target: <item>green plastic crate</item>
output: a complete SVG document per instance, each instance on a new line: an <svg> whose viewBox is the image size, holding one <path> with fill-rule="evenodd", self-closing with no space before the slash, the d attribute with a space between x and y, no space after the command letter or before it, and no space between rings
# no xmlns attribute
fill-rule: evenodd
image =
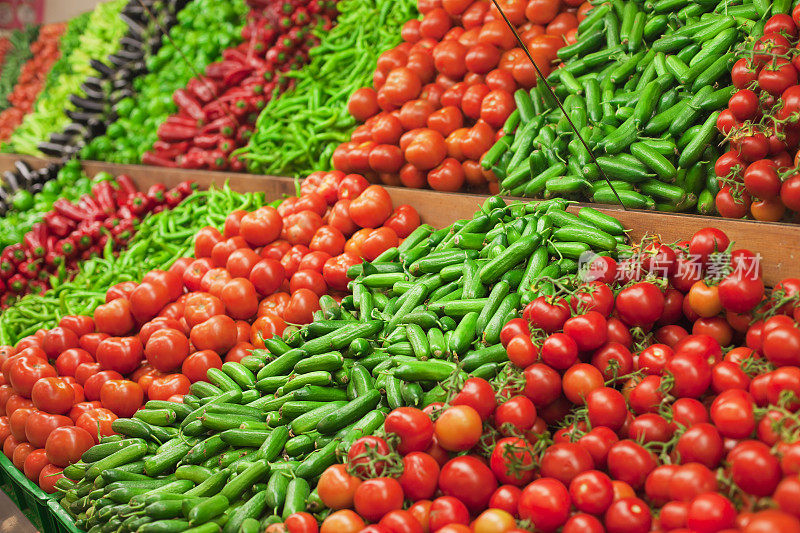
<svg viewBox="0 0 800 533"><path fill-rule="evenodd" d="M13 463L4 455L0 453L0 483L3 490L39 531L47 533L77 533L81 531L75 527L74 523L66 512L62 510L54 498L42 490L15 467Z"/></svg>

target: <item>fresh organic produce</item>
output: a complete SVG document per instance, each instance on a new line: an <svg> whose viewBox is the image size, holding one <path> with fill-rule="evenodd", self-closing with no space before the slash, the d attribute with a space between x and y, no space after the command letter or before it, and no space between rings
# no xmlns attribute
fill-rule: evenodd
<svg viewBox="0 0 800 533"><path fill-rule="evenodd" d="M798 28L800 24L800 12L796 7L792 15L775 15L768 20L764 28L764 35L742 50L731 70L733 85L737 89L728 102L728 107L721 112L717 121L717 128L729 140L728 150L716 159L715 168L718 184L714 189L716 211L722 216L732 218L750 217L763 221L797 220L797 214L800 210L800 178L798 174L797 150L800 139L800 116L797 60L789 54L789 48L796 49Z"/></svg>
<svg viewBox="0 0 800 533"><path fill-rule="evenodd" d="M92 528L108 516L111 524L126 531L151 523L152 529L193 526L213 529L224 520L226 531L236 531L248 517L273 522L321 501L310 493L314 480L336 461L337 452L359 454L350 444L381 426L385 409L445 400L446 378L458 379L466 371L491 379L507 356L499 338L503 322L519 308L522 297L516 287L531 288L534 279L578 266L567 258L548 266L550 252L539 236L553 231L553 254L571 255L589 245L560 238L591 240L607 252L617 247L617 239L595 227L595 223L621 235L622 228L615 220L589 210L579 218L564 212L562 202L509 206L493 197L475 217L439 231L391 216L392 206L382 187L373 185L359 194L348 207L351 220L377 228L361 243L354 234L343 256L329 258L322 267L322 278L339 288L352 277L353 294L342 298L341 306L333 299L300 287L287 302L282 319L307 326L285 330L273 323L250 338L261 349L206 371L209 382L194 382L180 404L151 403L130 419L116 419L111 428L124 435L124 451L99 464L91 451L63 474L80 483L58 482L68 491L61 503L77 516L79 527ZM108 466L130 469L158 487L193 470L203 473L151 494L135 489L133 502L102 489L101 500L81 497ZM173 505L169 512L130 517L141 504L151 505L162 493L188 493L192 504ZM220 322L212 339L191 333L194 344L215 351L236 341ZM398 246L376 245L375 238L387 236L389 227L402 227L409 236ZM224 241L211 247L208 235L197 235L196 255L214 255ZM280 227L262 224L256 234L263 244L280 234ZM322 181L313 193L280 204L282 209L294 209L308 197L331 188ZM239 224L240 235L247 239L256 228L246 214ZM223 300L234 280L215 283ZM237 298L244 314L251 299ZM505 250L499 238L508 236L512 241ZM340 194L352 186L342 180ZM372 262L361 263L356 251ZM293 286L302 268L288 282ZM196 279L190 264L185 272ZM230 227L235 227L235 215L230 215ZM592 230L574 223L592 224ZM258 264L249 273L253 281ZM506 224L515 225L506 235ZM233 254L226 261L230 271Z"/></svg>
<svg viewBox="0 0 800 533"><path fill-rule="evenodd" d="M436 381L445 382L441 403L425 397L415 407L393 407L378 435L361 437L352 444L343 464L326 468L305 511L281 514L289 531L318 531L314 512L322 521L320 532L401 531L481 532L560 531L566 533L676 531L730 532L800 531L800 512L793 497L798 475L791 462L797 448L795 415L800 357L800 279L785 279L766 297L756 254L736 247L719 229L706 227L675 247L648 238L623 259L595 256L581 276L543 280L519 318L508 320L498 334L509 360L496 375L457 376L468 368L467 357ZM420 358L396 366L395 376ZM449 342L451 353L458 333L465 315ZM267 532L287 531L279 526L269 526Z"/></svg>
<svg viewBox="0 0 800 533"><path fill-rule="evenodd" d="M146 58L147 74L136 78L133 82L134 94L120 100L114 105L118 119L109 125L105 134L96 137L84 147L80 154L82 158L108 161L118 163L140 163L145 152L153 147L158 138L157 131L170 115L179 111L172 98L174 92L187 86L188 82L208 65L220 59L222 50L238 44L248 8L244 0L197 0L188 3L177 15L177 22L163 38L163 44L156 54Z"/></svg>
<svg viewBox="0 0 800 533"><path fill-rule="evenodd" d="M0 108L4 108L0 114L0 140L6 139L21 121L24 115L30 111L43 86L51 67L59 57L59 40L66 28L66 24L49 24L41 27L36 41L31 44L32 58L23 65L13 91L7 95L5 104L0 101Z"/></svg>
<svg viewBox="0 0 800 533"><path fill-rule="evenodd" d="M516 108L514 92L519 88L523 95L537 83L535 69L491 2L434 2L419 0L418 7L424 19L407 21L401 32L404 42L379 56L371 87L363 87L351 94L347 111L362 124L352 134L349 141L338 146L333 155L333 167L346 172L370 173L383 183L417 188L428 187L444 191L457 191L463 188L486 189L487 179L478 162L496 139L496 134ZM504 11L547 75L558 51L565 43L564 36L578 28L576 13L580 0L565 1L561 12L561 1L511 0L501 3Z"/></svg>
<svg viewBox="0 0 800 533"><path fill-rule="evenodd" d="M727 73L734 60L734 47L748 36L762 34L769 13L779 16L789 10L789 2L745 2L730 9L726 3L700 2L689 3L664 1L641 5L635 2L610 2L581 13L577 42L558 51L558 58L565 64L548 75L563 103L567 116L551 100L541 84L532 95L517 93L518 100L525 102L503 127L505 135L482 159L482 166L498 178L500 191L515 196L554 196L587 199L602 203L620 203L603 176L611 180L621 202L628 207L711 213L714 195L702 192L717 185L713 175L713 162L717 157L715 124L720 111L734 92ZM569 118L599 162L599 170L569 123Z"/></svg>
<svg viewBox="0 0 800 533"><path fill-rule="evenodd" d="M10 241L0 253L0 305L4 308L16 299L30 292L39 293L46 291L53 285L63 282L77 271L79 262L101 254L107 257L127 244L137 229L139 220L152 210L158 211L176 206L194 190L191 182L183 182L168 192L162 184L153 185L146 194L140 193L127 175L112 176L102 172L84 186L89 189L73 202L64 197L56 199L59 185L56 180L48 181L48 194L43 193L43 203L52 205L52 210L31 213L38 219L22 237L20 242ZM14 199L20 207L36 208L36 203L32 195L23 189L16 192ZM2 219L7 224L12 222Z"/></svg>
<svg viewBox="0 0 800 533"><path fill-rule="evenodd" d="M89 17L85 31L79 37L80 44L66 57L70 68L64 71L56 82L38 97L33 111L25 116L22 123L3 145L3 151L33 155L42 155L37 144L49 138L51 133L61 132L70 121L67 112L76 108L70 95L80 98L87 95L81 85L96 72L92 62L104 58L118 49L120 40L127 27L119 14L128 1L124 0L113 0L98 4Z"/></svg>
<svg viewBox="0 0 800 533"><path fill-rule="evenodd" d="M178 109L178 114L170 116L158 129L159 140L142 157L142 163L160 166L242 171L245 163L230 155L232 151L246 144L252 133L259 112L269 100L291 86L289 78L284 77L284 72L300 69L307 61L309 49L318 44L320 40L312 33L317 24L324 30L329 30L336 15L335 2L303 1L270 4L266 9L250 11L247 23L242 30L242 43L222 52L223 60L207 65L204 76L191 78L185 88L174 91L172 98Z"/></svg>
<svg viewBox="0 0 800 533"><path fill-rule="evenodd" d="M146 60L160 48L163 32L168 31L177 20L175 13L183 6L184 2L158 2L148 6L137 2L129 1L119 15L127 27L127 31L119 40L118 49L102 61L95 59L90 63L96 74L85 79L81 86L82 93L69 95L69 99L75 108L67 113L72 122L59 131L50 134L48 140L38 143L38 148L47 155L59 157L71 157L93 138L105 132L109 123L116 119L118 102L133 95L133 80L146 72Z"/></svg>
<svg viewBox="0 0 800 533"><path fill-rule="evenodd" d="M89 179L84 175L78 162L73 160L68 162L62 167L52 164L34 171L29 165L21 161L15 163L15 172L7 171L3 174L4 187L0 188L1 210L4 214L0 222L0 249L13 244L22 242L22 236L51 209L54 201L61 197L74 201L90 191L91 184Z"/></svg>
<svg viewBox="0 0 800 533"><path fill-rule="evenodd" d="M417 227L419 218L410 206L401 206L394 214L386 191L368 187L365 178L352 176L345 182L342 175L335 172L308 181L307 190L301 196L281 203L281 213L269 205L249 213L237 208L225 220L224 235L211 226L199 231L194 244L197 260L186 258L176 261L168 271L156 270L147 273L141 283L125 282L114 285L105 294L105 304L96 307L92 318L71 315L60 319L58 327L21 339L8 359L5 394L34 398L32 407L51 416L97 408L106 411L92 412L93 420L74 418L75 425L89 429L96 440L108 433L105 425L100 433L92 429L98 418L109 423L118 416L131 418L146 398L157 401L177 400L189 391L189 383L206 380L206 370L239 360L270 337L283 333L287 322L300 325L310 322L321 295L332 289L345 289L347 267L362 260L355 250L363 254L378 254L398 241L397 232L406 235ZM318 211L331 209L340 196L355 195L353 213L357 220L385 218L387 225L359 233L367 239L346 244L343 234L332 225L322 225ZM47 387L64 388L70 376L77 380L90 404L81 403L80 396L37 402L37 377L47 377ZM36 438L26 437L33 447L41 448L53 427L45 426ZM25 424L20 418L29 415L40 424L36 410L30 413L13 409L15 424ZM346 215L333 216L334 223L347 222L353 232L359 227ZM17 431L6 452L14 457L11 447L26 440ZM25 366L31 357L39 357L33 369ZM54 359L55 369L46 362Z"/></svg>
<svg viewBox="0 0 800 533"><path fill-rule="evenodd" d="M31 57L31 44L36 40L39 30L39 26L30 26L22 30L16 30L12 32L8 39L8 50L4 57L4 62L0 71L0 110L5 109L9 104L7 99L13 90L23 66Z"/></svg>
<svg viewBox="0 0 800 533"><path fill-rule="evenodd" d="M336 143L345 141L356 124L347 112L347 99L355 90L369 83L378 56L400 42L399 32L402 25L417 15L413 0L340 0L336 6L339 12L336 25L330 31L316 30L321 43L309 52L310 62L298 71L287 73L285 77L296 82L294 89L268 102L260 114L250 141L246 147L235 152L236 156L245 161L249 172L276 175L304 176L312 172L331 169L331 158Z"/></svg>
<svg viewBox="0 0 800 533"><path fill-rule="evenodd" d="M7 37L0 37L0 71L2 71L8 51L11 49L11 43Z"/></svg>

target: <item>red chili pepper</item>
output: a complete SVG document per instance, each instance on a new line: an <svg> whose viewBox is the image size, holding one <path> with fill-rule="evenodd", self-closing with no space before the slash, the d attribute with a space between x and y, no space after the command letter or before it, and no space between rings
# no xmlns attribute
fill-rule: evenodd
<svg viewBox="0 0 800 533"><path fill-rule="evenodd" d="M223 85L226 87L237 87L243 79L244 80L248 76L254 71L254 67L247 66L243 66L235 70L228 72L223 79Z"/></svg>
<svg viewBox="0 0 800 533"><path fill-rule="evenodd" d="M12 261L5 259L0 260L0 279L8 279L16 273L16 268Z"/></svg>
<svg viewBox="0 0 800 533"><path fill-rule="evenodd" d="M64 257L61 253L54 251L56 250L52 250L46 253L45 262L48 266L52 267L56 267L64 263Z"/></svg>
<svg viewBox="0 0 800 533"><path fill-rule="evenodd" d="M8 260L12 262L15 266L18 265L27 258L24 248L22 243L16 243L6 247L3 252L1 257Z"/></svg>
<svg viewBox="0 0 800 533"><path fill-rule="evenodd" d="M232 117L226 115L208 124L201 129L201 133L205 134L212 133L220 133L225 136L229 137L233 135L238 125L237 121Z"/></svg>
<svg viewBox="0 0 800 533"><path fill-rule="evenodd" d="M172 96L173 102L178 106L179 110L185 113L195 120L199 122L205 121L206 117L199 102L187 91L183 89L177 89Z"/></svg>
<svg viewBox="0 0 800 533"><path fill-rule="evenodd" d="M159 183L153 185L148 189L147 194L147 198L154 204L158 205L163 204L165 200L164 196L166 192L166 188L164 184Z"/></svg>
<svg viewBox="0 0 800 533"><path fill-rule="evenodd" d="M239 68L247 62L247 55L236 47L224 49L222 53L224 67L229 71L236 68Z"/></svg>
<svg viewBox="0 0 800 533"><path fill-rule="evenodd" d="M121 220L119 217L113 217L106 219L103 223L103 227L107 228L108 230L112 230L117 226L120 224Z"/></svg>
<svg viewBox="0 0 800 533"><path fill-rule="evenodd" d="M51 212L45 215L44 220L47 225L49 230L56 236L61 238L66 236L75 226L74 221L68 218L53 212Z"/></svg>
<svg viewBox="0 0 800 533"><path fill-rule="evenodd" d="M206 165L205 151L198 149L192 149L187 154L180 156L179 163L181 168L194 169L204 168Z"/></svg>
<svg viewBox="0 0 800 533"><path fill-rule="evenodd" d="M253 126L248 124L244 124L237 129L236 136L236 140L241 146L247 143L252 135L254 130Z"/></svg>
<svg viewBox="0 0 800 533"><path fill-rule="evenodd" d="M37 279L41 281L48 281L50 277L50 273L47 269L43 268L42 267L37 275Z"/></svg>
<svg viewBox="0 0 800 533"><path fill-rule="evenodd" d="M178 165L173 161L155 154L152 152L148 151L143 153L142 158L142 164L149 165L165 167L177 167Z"/></svg>
<svg viewBox="0 0 800 533"><path fill-rule="evenodd" d="M168 142L185 141L191 140L193 138L197 135L198 131L197 126L191 126L174 123L166 122L158 126L157 134L160 139Z"/></svg>
<svg viewBox="0 0 800 533"><path fill-rule="evenodd" d="M66 258L70 258L74 256L77 252L77 248L75 243L69 238L65 238L57 242L56 251Z"/></svg>
<svg viewBox="0 0 800 533"><path fill-rule="evenodd" d="M49 290L50 286L48 282L44 280L38 279L40 280L34 280L29 283L28 287L30 291L34 294L42 294L48 290Z"/></svg>
<svg viewBox="0 0 800 533"><path fill-rule="evenodd" d="M46 247L47 233L47 227L45 223L40 222L33 225L30 231L26 233L23 238L23 242L30 255L35 258L40 258L44 257L47 251Z"/></svg>
<svg viewBox="0 0 800 533"><path fill-rule="evenodd" d="M127 205L125 205L118 208L117 215L125 219L131 219L138 220L138 217L135 215L133 213Z"/></svg>
<svg viewBox="0 0 800 533"><path fill-rule="evenodd" d="M96 184L92 188L92 192L103 212L107 215L111 215L116 211L117 205L114 198L114 191L109 182L106 181Z"/></svg>
<svg viewBox="0 0 800 533"><path fill-rule="evenodd" d="M183 199L183 195L176 189L174 188L167 192L166 197L166 203L169 208L173 208L177 206Z"/></svg>
<svg viewBox="0 0 800 533"><path fill-rule="evenodd" d="M91 215L88 211L77 206L68 200L61 198L53 202L53 208L58 214L68 218L77 222L79 222L89 217Z"/></svg>
<svg viewBox="0 0 800 533"><path fill-rule="evenodd" d="M24 292L27 287L27 279L23 275L18 273L9 278L7 285L9 290L14 293L20 294L20 293Z"/></svg>
<svg viewBox="0 0 800 533"><path fill-rule="evenodd" d="M89 235L92 241L96 242L102 234L102 230L103 226L101 222L97 221L85 221L78 225L78 231Z"/></svg>
<svg viewBox="0 0 800 533"><path fill-rule="evenodd" d="M20 264L18 268L18 272L28 279L34 279L38 274L41 269L39 265L39 260L27 260Z"/></svg>
<svg viewBox="0 0 800 533"><path fill-rule="evenodd" d="M88 249L93 244L93 240L89 234L85 232L80 230L76 230L70 234L70 240L75 243L76 247L80 251Z"/></svg>
<svg viewBox="0 0 800 533"><path fill-rule="evenodd" d="M241 172L245 169L245 165L243 161L236 155L230 155L229 158L229 165L231 170L235 172Z"/></svg>
<svg viewBox="0 0 800 533"><path fill-rule="evenodd" d="M132 213L138 216L146 214L149 211L151 204L149 200L145 194L141 192L137 192L130 197L128 201L128 207Z"/></svg>
<svg viewBox="0 0 800 533"><path fill-rule="evenodd" d="M190 146L190 141L183 141L171 143L162 140L158 140L153 143L153 149L158 157L170 160L181 154L186 152Z"/></svg>
<svg viewBox="0 0 800 533"><path fill-rule="evenodd" d="M139 191L138 189L130 177L126 174L121 174L116 177L115 183L119 186L120 190L124 190L129 196Z"/></svg>
<svg viewBox="0 0 800 533"><path fill-rule="evenodd" d="M199 188L198 184L192 180L184 180L176 186L177 190L181 193L184 198L188 196L194 192Z"/></svg>
<svg viewBox="0 0 800 533"><path fill-rule="evenodd" d="M224 75L225 72L224 67L224 63L221 61L217 61L219 62L212 63L206 66L205 73L206 77L221 79Z"/></svg>
<svg viewBox="0 0 800 533"><path fill-rule="evenodd" d="M187 88L196 99L204 104L209 102L215 98L218 93L218 89L215 83L211 79L205 78L193 78L187 83Z"/></svg>
<svg viewBox="0 0 800 533"><path fill-rule="evenodd" d="M221 151L226 155L233 151L236 147L235 142L231 139L225 138L221 138L216 148Z"/></svg>
<svg viewBox="0 0 800 533"><path fill-rule="evenodd" d="M218 149L216 150L212 150L207 153L207 159L209 166L212 170L224 170L227 166L228 161L225 153Z"/></svg>
<svg viewBox="0 0 800 533"><path fill-rule="evenodd" d="M91 213L96 218L103 218L106 216L98 201L95 197L90 194L83 194L78 204L84 209Z"/></svg>
<svg viewBox="0 0 800 533"><path fill-rule="evenodd" d="M208 149L216 147L220 142L226 138L220 133L214 133L212 134L202 134L195 137L194 141L194 145L199 148L204 149Z"/></svg>

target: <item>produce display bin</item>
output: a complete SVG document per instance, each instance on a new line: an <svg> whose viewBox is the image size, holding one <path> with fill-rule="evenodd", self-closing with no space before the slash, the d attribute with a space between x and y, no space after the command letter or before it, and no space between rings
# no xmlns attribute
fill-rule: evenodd
<svg viewBox="0 0 800 533"><path fill-rule="evenodd" d="M58 524L51 504L57 505L56 501L25 476L23 472L19 471L5 455L0 454L0 476L2 480L0 487L12 500L15 504L39 531L46 532L79 531L73 524L72 529L66 529Z"/></svg>

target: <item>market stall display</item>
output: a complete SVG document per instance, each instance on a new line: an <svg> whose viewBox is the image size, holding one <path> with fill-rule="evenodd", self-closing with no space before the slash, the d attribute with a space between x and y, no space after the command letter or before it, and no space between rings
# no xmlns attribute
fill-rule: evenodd
<svg viewBox="0 0 800 533"><path fill-rule="evenodd" d="M0 70L0 108L4 109L9 106L7 98L13 90L17 80L21 72L22 66L31 58L31 52L30 45L35 41L38 34L39 26L31 26L21 30L16 30L8 37L7 44L7 50L4 55L4 61Z"/></svg>
<svg viewBox="0 0 800 533"><path fill-rule="evenodd" d="M517 0L319 1L118 1L67 25L60 51L34 107L7 147L49 98L47 129L22 135L23 143L60 159L0 157L0 480L43 531L63 532L212 533L800 533L797 426L800 390L800 233L794 200L798 142L795 98L800 7L790 0L640 1ZM688 211L756 220L697 217ZM75 156L135 164L71 160ZM89 65L72 73L75 58Z"/></svg>
<svg viewBox="0 0 800 533"><path fill-rule="evenodd" d="M87 159L98 159L121 163L139 163L144 153L150 149L158 139L158 130L171 114L176 113L178 108L171 98L175 91L185 88L192 78L205 70L208 65L220 59L224 49L240 42L242 29L248 9L244 0L229 1L221 0L193 0L177 14L177 22L162 39L162 47L146 61L147 74L133 80L133 94L115 103L116 120L110 123L106 132L90 141L81 152L81 156Z"/></svg>
<svg viewBox="0 0 800 533"><path fill-rule="evenodd" d="M796 44L800 14L796 7L792 15L777 15L770 18L764 28L764 35L738 55L731 72L735 92L718 118L717 128L729 141L728 150L715 161L715 168L718 184L715 199L716 210L722 217L736 218L750 216L756 220L779 221L785 217L795 219L800 206L800 180L797 176L798 120L796 99L798 75L796 59L789 62L788 47Z"/></svg>
<svg viewBox="0 0 800 533"><path fill-rule="evenodd" d="M66 24L48 24L41 27L36 41L31 44L32 58L22 66L15 86L11 93L6 96L7 106L0 113L0 141L6 139L21 121L24 115L30 111L44 84L52 65L57 61L61 52L60 45L60 39L66 28Z"/></svg>
<svg viewBox="0 0 800 533"><path fill-rule="evenodd" d="M761 4L749 1L728 10L726 4L700 3L674 8L667 1L652 5L652 9L641 10L634 2L605 5L589 12L579 25L576 43L558 51L565 67L554 70L549 77L563 101L564 111L538 89L528 109L520 109L519 119L505 126L509 135L498 141L483 161L484 169L492 169L503 192L516 196L561 196L607 203L622 203L628 207L711 213L717 184L713 174L713 163L716 159L716 120L734 91L728 76L735 49L748 35L761 36L766 23L783 17L789 6L785 3L772 3L765 12ZM615 194L605 179L613 180ZM770 10L775 15L765 20Z"/></svg>
<svg viewBox="0 0 800 533"><path fill-rule="evenodd" d="M341 144L333 154L333 167L348 172L372 172L384 183L418 188L427 187L444 191L456 191L466 188L486 190L487 180L478 163L515 107L515 90L525 94L536 84L537 72L492 3L448 2L418 2L423 19L406 22L401 33L404 42L379 58L371 87L363 87L351 94L347 110L362 124L353 132L349 142ZM579 20L575 13L580 2L572 1L563 3L567 10L561 11L559 2L506 2L504 11L546 75L568 33L574 34Z"/></svg>
<svg viewBox="0 0 800 533"><path fill-rule="evenodd" d="M48 90L37 99L33 112L25 116L22 123L2 146L4 151L24 154L41 155L38 145L49 139L52 133L61 132L70 121L68 112L77 108L73 98L84 98L88 95L82 85L97 72L92 63L98 59L102 60L119 49L120 39L128 28L119 14L128 1L124 0L113 0L98 5L89 17L85 30L79 37L79 45L67 57L69 68L64 71Z"/></svg>
<svg viewBox="0 0 800 533"><path fill-rule="evenodd" d="M230 153L247 143L253 131L258 114L268 101L292 86L291 81L284 73L302 68L308 58L308 51L320 42L313 32L318 25L322 31L330 30L337 12L334 2L307 1L281 4L275 3L263 10L251 10L248 14L248 22L242 29L242 41L238 46L224 50L222 54L223 60L208 65L203 76L193 77L186 86L173 92L172 99L178 109L178 113L169 117L157 130L159 140L141 158L142 163L159 166L241 171L245 164Z"/></svg>
<svg viewBox="0 0 800 533"><path fill-rule="evenodd" d="M310 62L299 71L288 73L286 77L295 82L294 89L268 102L260 114L250 141L246 147L235 152L238 158L246 162L248 171L273 175L304 176L312 172L332 169L331 160L336 143L345 141L356 124L347 111L348 97L357 89L369 83L379 55L400 42L400 30L404 23L417 15L415 2L408 0L399 1L377 0L368 1L340 0L337 4L339 14L336 25L329 32L319 32L320 44L309 52Z"/></svg>

